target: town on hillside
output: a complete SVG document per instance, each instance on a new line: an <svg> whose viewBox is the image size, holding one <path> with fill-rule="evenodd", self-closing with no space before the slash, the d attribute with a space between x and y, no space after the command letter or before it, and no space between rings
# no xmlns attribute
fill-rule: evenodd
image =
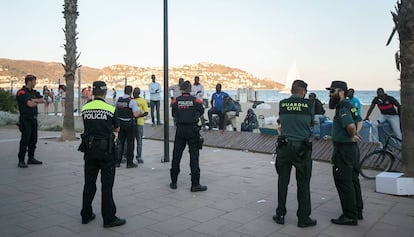
<svg viewBox="0 0 414 237"><path fill-rule="evenodd" d="M245 71L223 65L210 63L197 63L195 64L178 66L169 68L169 85L177 84L179 78L183 78L192 82L195 75L198 75L202 84L209 90L214 90L216 84L220 82L225 89L252 88L256 90L265 89L274 89L279 90L283 88L284 84L267 79L260 79ZM112 65L100 69L82 66L75 77L75 88L78 84L79 72L80 70L81 88L86 87L96 80L103 80L112 88L123 88L126 83L143 88L146 88L151 80L150 78L152 74L156 75L157 81L163 86L163 76L164 72L163 67L139 67L127 65ZM51 88L55 87L59 84L66 84L63 78L64 72L62 64L36 61L0 59L0 88L9 89L12 87L15 89L20 88L24 83L24 76L27 74L33 74L37 76L37 85L46 85Z"/></svg>

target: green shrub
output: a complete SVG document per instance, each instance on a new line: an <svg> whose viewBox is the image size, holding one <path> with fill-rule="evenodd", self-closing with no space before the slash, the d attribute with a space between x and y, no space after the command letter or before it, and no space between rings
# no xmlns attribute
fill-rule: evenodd
<svg viewBox="0 0 414 237"><path fill-rule="evenodd" d="M16 113L18 108L17 106L17 102L15 96L10 93L10 91L2 89L0 89L0 111L7 111L12 113Z"/></svg>

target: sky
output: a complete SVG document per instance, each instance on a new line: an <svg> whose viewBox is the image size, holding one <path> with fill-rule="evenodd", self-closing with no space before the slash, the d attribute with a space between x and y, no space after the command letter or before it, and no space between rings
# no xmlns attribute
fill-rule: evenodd
<svg viewBox="0 0 414 237"><path fill-rule="evenodd" d="M300 77L309 84L309 89L322 89L329 86L332 80L342 80L357 90L374 90L379 87L389 90L400 90L399 74L395 66L394 55L399 46L398 34L387 48L386 42L394 26L390 12L395 6L397 0L205 0L169 0L168 6L169 67L202 62L218 63L244 70L259 78L266 78L285 83L289 69L292 64L296 63ZM100 68L115 64L126 64L139 67L163 67L163 0L79 0L78 5L79 16L77 20L79 63L84 66ZM0 58L34 60L63 63L64 47L64 35L63 0L1 0L0 17L1 26L0 49Z"/></svg>

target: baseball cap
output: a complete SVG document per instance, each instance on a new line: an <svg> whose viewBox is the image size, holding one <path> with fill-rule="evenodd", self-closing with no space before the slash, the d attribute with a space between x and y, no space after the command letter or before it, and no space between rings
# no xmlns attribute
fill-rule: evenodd
<svg viewBox="0 0 414 237"><path fill-rule="evenodd" d="M343 90L345 92L347 92L347 83L342 81L332 81L331 84L331 86L326 88L326 90L336 89L337 88Z"/></svg>
<svg viewBox="0 0 414 237"><path fill-rule="evenodd" d="M97 81L93 82L93 91L103 91L107 90L107 87L105 82L103 81Z"/></svg>

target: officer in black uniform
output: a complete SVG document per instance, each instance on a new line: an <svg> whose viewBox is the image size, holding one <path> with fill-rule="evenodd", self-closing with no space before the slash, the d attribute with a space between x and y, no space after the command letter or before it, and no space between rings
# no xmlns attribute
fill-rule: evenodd
<svg viewBox="0 0 414 237"><path fill-rule="evenodd" d="M38 135L38 125L37 120L38 110L37 105L45 103L45 101L38 91L34 90L36 83L36 76L32 75L27 75L25 78L25 85L16 93L16 97L18 104L20 114L19 121L19 129L22 133L21 137L19 150L18 157L18 167L23 168L28 168L27 164L42 164L42 162L34 158L34 156ZM26 150L28 154L28 161L26 165L25 160Z"/></svg>
<svg viewBox="0 0 414 237"><path fill-rule="evenodd" d="M191 89L191 82L186 81L179 87L183 93L172 101L172 113L177 124L174 144L172 164L170 171L171 181L170 185L171 189L177 189L177 178L180 171L180 161L182 157L182 154L187 143L189 147L191 175L191 192L207 191L207 186L200 185L199 148L201 149L199 130L198 123L200 115L204 112L202 101L198 98L190 95Z"/></svg>
<svg viewBox="0 0 414 237"><path fill-rule="evenodd" d="M292 166L295 166L296 172L298 208L297 212L298 222L298 227L308 227L316 225L317 221L310 218L311 211L310 188L310 181L312 170L312 162L311 157L312 149L312 145L309 141L311 134L310 127L312 123L314 114L314 109L311 101L304 98L307 92L307 83L301 80L294 80L291 91L292 96L281 101L279 105L279 111L281 127L281 133L278 138L277 143L277 156L275 165L278 176L278 206L276 210L276 215L273 216L273 220L279 224L284 224L286 212L286 201Z"/></svg>
<svg viewBox="0 0 414 237"><path fill-rule="evenodd" d="M113 152L114 148L113 145L115 137L114 132L119 132L119 121L115 114L115 107L105 102L104 98L106 97L107 89L105 82L96 80L93 84L93 90L94 100L87 102L82 108L82 114L84 125L84 132L82 135L82 142L79 150L84 152L84 159L85 165L84 169L85 177L85 183L83 193L82 208L81 212L82 220L82 224L86 224L95 219L95 215L92 210L92 204L96 191L96 181L99 171L101 171L102 195L101 206L101 210L105 228L123 225L126 223L126 219L121 219L116 216L116 207L113 199L113 195L112 191L115 177L115 162Z"/></svg>
<svg viewBox="0 0 414 237"><path fill-rule="evenodd" d="M121 154L123 154L125 147L125 140L126 142L126 146L127 168L135 168L139 165L133 163L134 151L134 147L136 128L136 119L140 114L136 101L131 97L132 91L132 86L127 85L124 89L124 95L119 98L116 104L116 115L120 121L120 127L119 138L121 145L122 143ZM116 166L119 167L123 156L121 155L117 156Z"/></svg>
<svg viewBox="0 0 414 237"><path fill-rule="evenodd" d="M360 151L357 143L360 139L358 132L362 126L362 120L356 108L353 107L346 98L347 92L347 84L342 81L333 81L330 87L326 88L330 93L329 109L336 109L333 124L332 138L334 149L332 157L333 169L333 175L335 183L341 203L343 214L335 219L331 219L331 223L342 225L358 225L357 219L363 220L362 212L363 206L359 176L360 164L359 166Z"/></svg>

